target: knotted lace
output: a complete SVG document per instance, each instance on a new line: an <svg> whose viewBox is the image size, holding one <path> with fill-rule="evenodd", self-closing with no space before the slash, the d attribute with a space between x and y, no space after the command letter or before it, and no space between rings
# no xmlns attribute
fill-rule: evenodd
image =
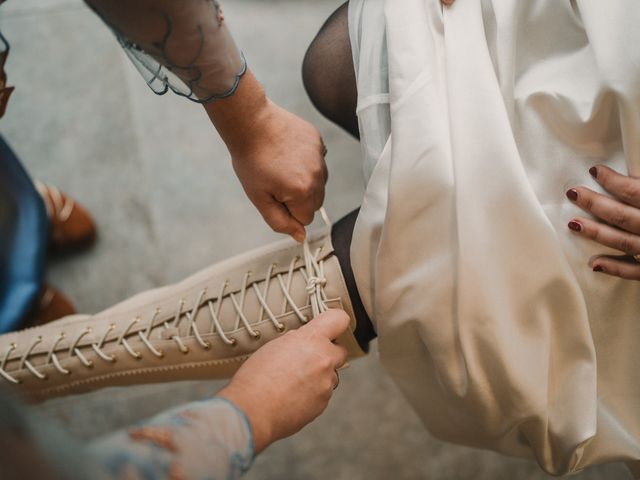
<svg viewBox="0 0 640 480"><path fill-rule="evenodd" d="M161 359L164 355L163 351L155 346L150 336L153 329L160 326L162 334L160 338L173 340L182 353L186 354L190 351L184 341L186 337L195 338L200 347L207 349L211 348L211 343L205 339L204 335L217 333L221 341L228 346L236 346L237 340L228 332L244 329L254 338L260 338L260 331L254 328L244 312L246 294L249 289L253 290L259 303L259 310L256 324L268 320L279 333L287 328L278 319L272 308L266 303L270 288L275 279L284 297L280 315L293 312L302 324L311 320L302 311L310 306L312 318L327 310L325 291L324 262L319 257L321 246L313 254L306 238L302 245L304 265L298 268L306 284L307 304L301 307L296 304L290 293L296 265L301 260L299 256L292 259L286 273L274 273L277 265L271 264L266 272L263 289L258 286L260 282L250 282L251 272L247 272L243 277L239 291L227 292L228 282L223 282L215 298L202 302L207 292L206 287L201 290L191 308L186 309L184 299L178 302L172 320L156 322L161 310L157 308L145 328L136 333L148 352ZM135 350L129 341L135 335L130 333L131 329L142 321L139 316L130 320L117 336L112 335L119 327L113 323L98 340L90 343L89 347L105 362L116 362L116 356L105 353L104 346L114 341L135 359L143 358L141 352ZM26 369L34 376L42 380L48 378L30 360L34 348L44 340L38 336L19 358L18 370ZM93 331L88 326L74 338L67 351L70 358L74 356L87 368L93 368L93 361L87 358L79 346L80 342ZM60 374L69 375L71 371L63 367L56 351L57 347L65 338L65 334L61 332L49 349L41 368L51 364ZM227 297L231 302L236 316L233 328L225 332L220 321L220 314L223 302ZM7 362L17 359L11 355L19 347L13 342L6 351L0 363L0 376L16 385L21 382L6 370ZM208 331L201 331L196 322L196 317L201 308L206 308L209 314L210 322ZM179 328L183 322L187 322L186 336L180 337ZM326 212L321 208L322 219L330 226Z"/></svg>

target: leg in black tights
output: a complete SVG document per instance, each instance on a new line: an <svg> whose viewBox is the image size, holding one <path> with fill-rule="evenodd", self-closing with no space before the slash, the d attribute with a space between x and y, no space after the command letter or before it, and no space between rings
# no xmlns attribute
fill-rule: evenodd
<svg viewBox="0 0 640 480"><path fill-rule="evenodd" d="M348 1L335 11L326 21L312 42L304 58L302 72L304 85L311 101L320 113L355 137L359 139L358 122L356 114L357 96L356 81L348 28Z"/></svg>
<svg viewBox="0 0 640 480"><path fill-rule="evenodd" d="M356 339L363 350L368 351L368 343L377 336L372 324L365 310L359 294L357 288L353 271L350 260L350 250L354 226L359 210L355 210L335 223L333 226L331 234L334 251L339 262L349 294L356 319L356 329L354 333Z"/></svg>
<svg viewBox="0 0 640 480"><path fill-rule="evenodd" d="M303 81L308 94L315 107L326 117L355 137L359 139L358 123L356 114L357 92L347 20L348 2L337 9L322 26L306 53L303 65ZM353 306L357 324L355 335L361 347L367 351L368 343L377 336L364 308L357 289L350 259L350 249L353 231L358 212L356 209L334 225L331 233L333 246L341 267Z"/></svg>

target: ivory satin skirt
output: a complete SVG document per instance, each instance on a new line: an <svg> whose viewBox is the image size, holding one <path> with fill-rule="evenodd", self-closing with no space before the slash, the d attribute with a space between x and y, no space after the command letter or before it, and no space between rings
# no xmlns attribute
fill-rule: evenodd
<svg viewBox="0 0 640 480"><path fill-rule="evenodd" d="M367 187L352 246L352 261L362 299L378 330L381 361L432 434L448 441L536 459L545 471L556 474L573 472L598 463L623 460L633 468L640 456L640 282L627 281L592 272L588 261L594 255L619 253L572 235L565 224L581 211L565 198L566 189L581 184L600 191L587 169L601 162L619 171L640 176L640 3L636 0L457 0L453 7L442 9L439 0L350 0L349 25L359 92L358 107Z"/></svg>

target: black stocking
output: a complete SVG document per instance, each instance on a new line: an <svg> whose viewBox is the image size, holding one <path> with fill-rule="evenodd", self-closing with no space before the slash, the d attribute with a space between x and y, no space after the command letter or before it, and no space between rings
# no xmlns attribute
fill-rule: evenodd
<svg viewBox="0 0 640 480"><path fill-rule="evenodd" d="M363 350L367 351L369 342L377 336L372 324L365 310L358 292L353 271L350 260L350 250L354 226L359 210L355 210L335 223L332 229L331 236L335 254L339 261L341 268L349 294L356 319L356 329L354 333L359 344Z"/></svg>
<svg viewBox="0 0 640 480"><path fill-rule="evenodd" d="M359 139L358 123L356 114L357 92L355 75L348 29L348 2L337 9L323 25L311 44L305 56L303 64L303 81L308 94L315 107L326 117L355 137ZM350 259L350 249L355 222L358 214L356 209L333 226L331 235L335 253L341 266L356 318L357 325L355 335L361 347L366 351L370 341L377 336L364 308L357 289Z"/></svg>
<svg viewBox="0 0 640 480"><path fill-rule="evenodd" d="M348 29L348 1L335 11L326 21L312 42L304 58L302 71L304 86L314 106L327 118L341 127L355 137L359 139L358 123L356 114L357 92L355 75Z"/></svg>

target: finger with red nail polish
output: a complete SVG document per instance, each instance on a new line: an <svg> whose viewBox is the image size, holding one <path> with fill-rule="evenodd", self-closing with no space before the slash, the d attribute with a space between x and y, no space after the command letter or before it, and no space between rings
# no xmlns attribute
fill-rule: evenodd
<svg viewBox="0 0 640 480"><path fill-rule="evenodd" d="M640 263L628 257L620 257L602 256L593 261L592 269L594 272L629 280L640 280Z"/></svg>

